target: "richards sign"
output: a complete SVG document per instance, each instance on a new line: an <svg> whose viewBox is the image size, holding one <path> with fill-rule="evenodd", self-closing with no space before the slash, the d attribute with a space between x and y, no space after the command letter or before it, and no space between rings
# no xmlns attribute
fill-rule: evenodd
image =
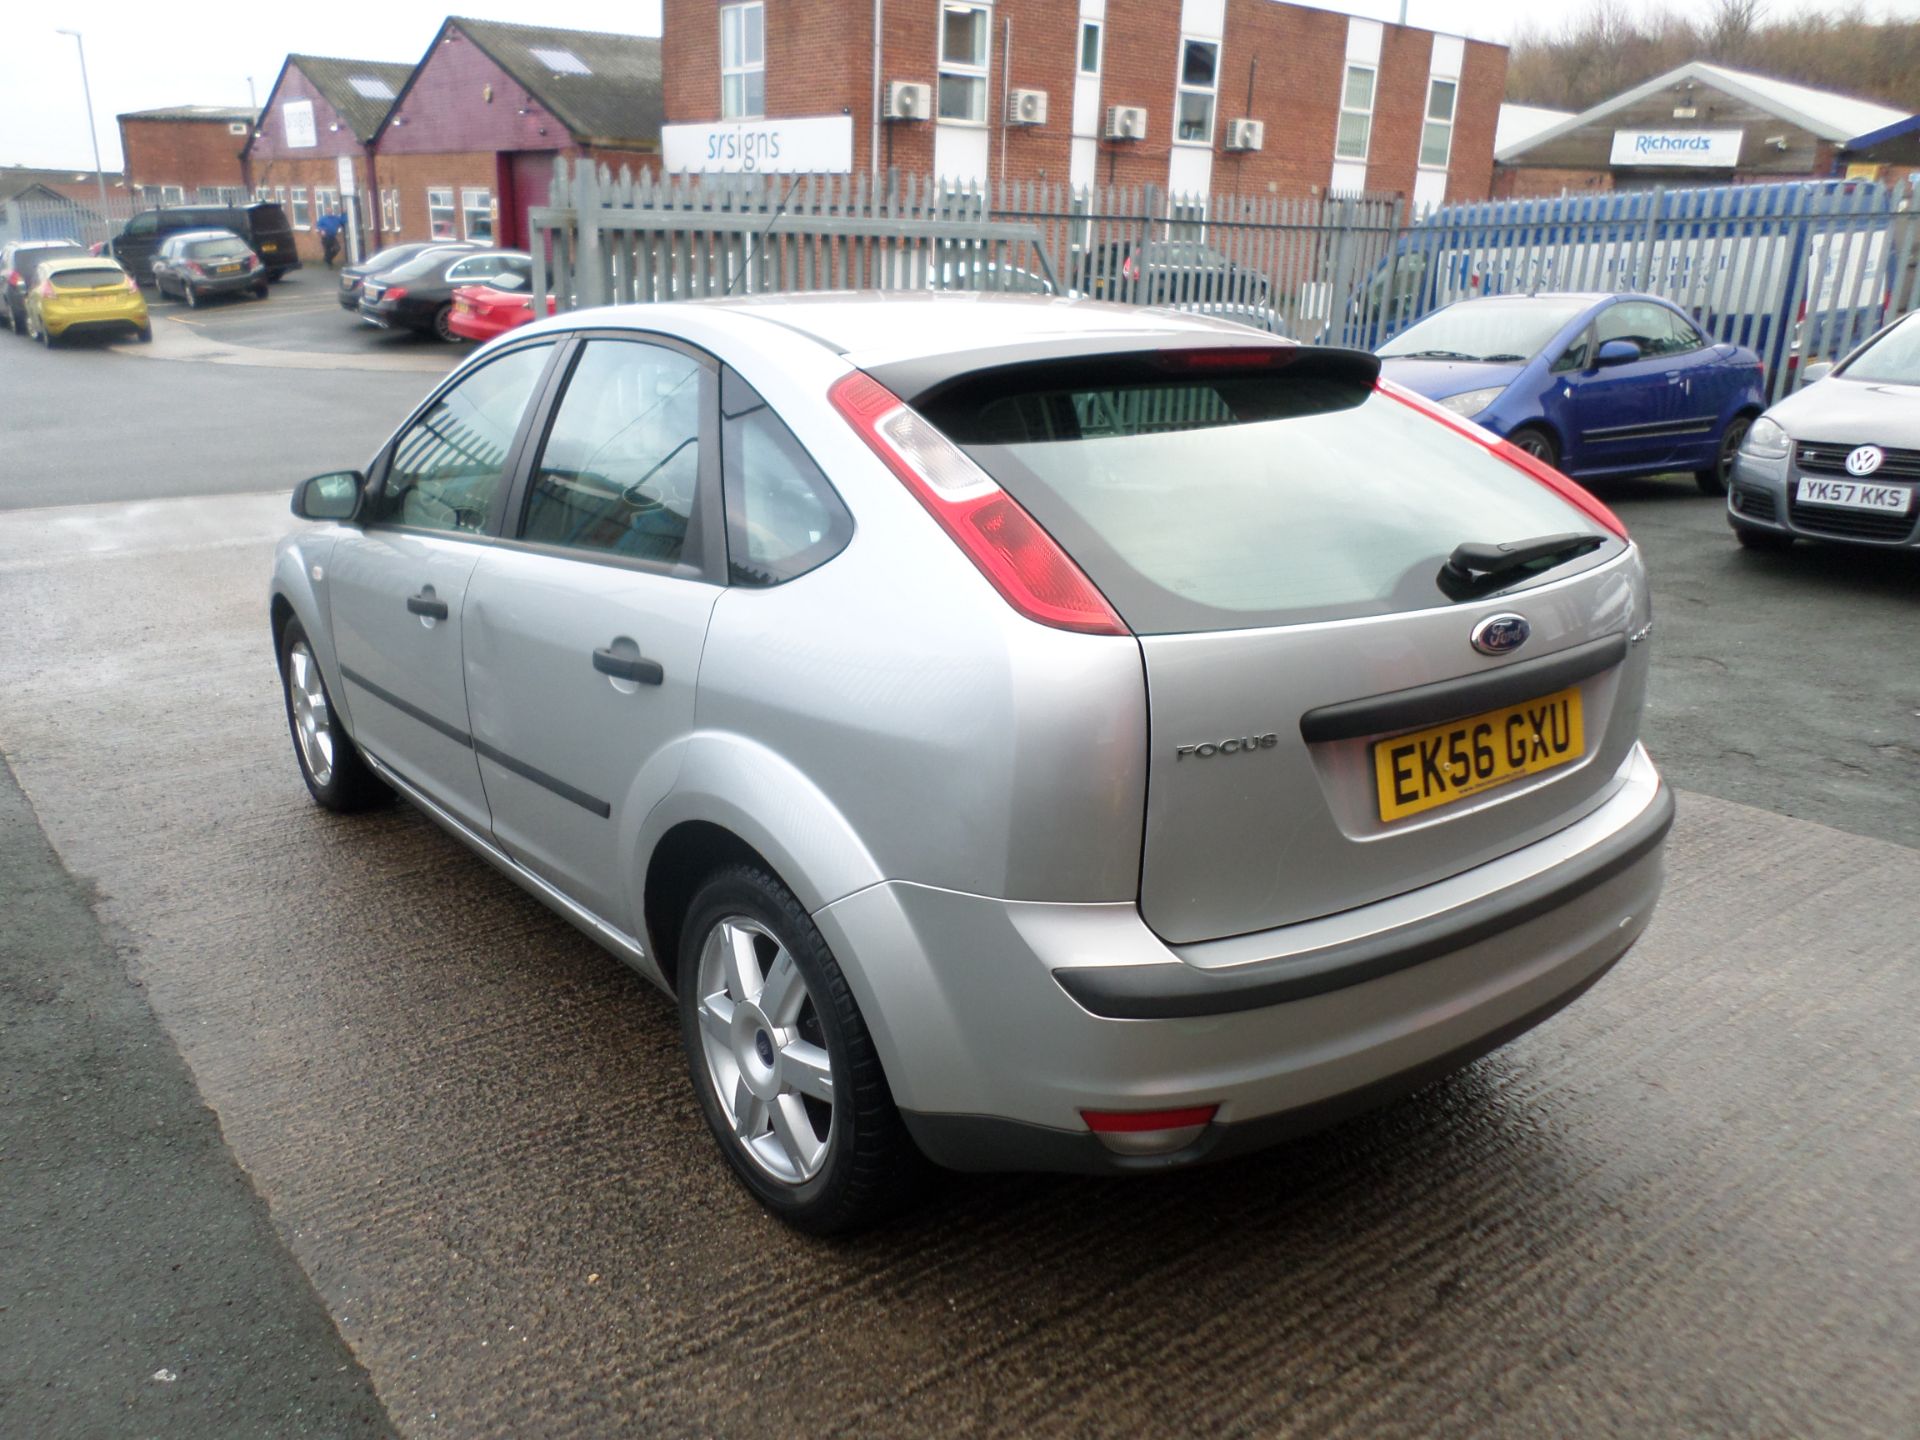
<svg viewBox="0 0 1920 1440"><path fill-rule="evenodd" d="M850 115L813 118L729 121L668 125L661 130L664 168L670 173L849 173L852 168L852 121Z"/></svg>
<svg viewBox="0 0 1920 1440"><path fill-rule="evenodd" d="M1699 131L1618 130L1614 132L1610 162L1617 166L1689 167L1730 169L1737 166L1744 132L1740 130Z"/></svg>

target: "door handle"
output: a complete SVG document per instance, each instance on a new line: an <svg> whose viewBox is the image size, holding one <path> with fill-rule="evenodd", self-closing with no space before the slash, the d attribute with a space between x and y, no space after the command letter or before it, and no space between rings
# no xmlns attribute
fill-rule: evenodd
<svg viewBox="0 0 1920 1440"><path fill-rule="evenodd" d="M663 684L664 670L659 662L601 647L593 651L592 662L596 670L611 677L648 685Z"/></svg>
<svg viewBox="0 0 1920 1440"><path fill-rule="evenodd" d="M449 618L449 609L447 603L424 593L408 596L406 603L409 612L416 615L442 620Z"/></svg>

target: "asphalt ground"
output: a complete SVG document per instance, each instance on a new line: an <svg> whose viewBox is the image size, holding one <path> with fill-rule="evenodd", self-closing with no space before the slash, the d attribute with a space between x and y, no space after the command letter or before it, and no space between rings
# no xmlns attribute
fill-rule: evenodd
<svg viewBox="0 0 1920 1440"><path fill-rule="evenodd" d="M913 1215L853 1243L808 1242L767 1220L728 1177L693 1106L668 1002L403 806L347 821L313 808L292 766L261 600L271 537L289 524L281 494L28 510L0 518L0 743L65 869L93 886L96 909L253 1188L397 1428L408 1434L800 1433L1910 1435L1920 1431L1919 1116L1911 1018L1920 999L1920 858L1897 804L1918 717L1914 566L1809 549L1776 563L1742 555L1686 480L1613 494L1648 552L1659 615L1648 741L1682 793L1666 897L1645 940L1608 980L1558 1018L1455 1078L1378 1114L1240 1163L1144 1182L948 1177ZM63 1363L37 1327L0 1349L0 1432L20 1432L17 1369ZM34 973L74 923L7 930ZM18 1262L83 1278L26 1231ZM100 1266L109 1315L132 1309L127 1280ZM9 1225L22 1206L11 1159L0 1170ZM11 915L21 879L10 861L0 880ZM18 371L0 350L0 395Z"/></svg>

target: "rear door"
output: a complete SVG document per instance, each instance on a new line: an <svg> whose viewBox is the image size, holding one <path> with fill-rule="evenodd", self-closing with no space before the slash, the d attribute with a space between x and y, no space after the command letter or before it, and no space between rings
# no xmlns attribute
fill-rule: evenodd
<svg viewBox="0 0 1920 1440"><path fill-rule="evenodd" d="M505 508L506 483L525 438L526 423L556 346L546 342L514 348L465 373L431 402L395 439L382 463L365 525L337 540L324 579L338 660L356 742L468 824L484 832L490 820L474 750L462 665L467 584Z"/></svg>
<svg viewBox="0 0 1920 1440"><path fill-rule="evenodd" d="M1140 906L1146 921L1169 942L1187 943L1262 930L1364 905L1464 870L1561 829L1608 794L1636 740L1645 660L1625 639L1636 611L1637 557L1592 514L1496 456L1484 445L1373 388L1371 356L1308 349L1256 369L1218 351L1200 352L1189 374L1175 355L1023 367L924 399L927 412L1064 545L1141 639L1151 740ZM1501 543L1562 536L1562 550L1500 575L1450 578L1442 570L1461 542ZM1471 642L1497 616L1524 617L1495 629L1519 647L1486 655Z"/></svg>

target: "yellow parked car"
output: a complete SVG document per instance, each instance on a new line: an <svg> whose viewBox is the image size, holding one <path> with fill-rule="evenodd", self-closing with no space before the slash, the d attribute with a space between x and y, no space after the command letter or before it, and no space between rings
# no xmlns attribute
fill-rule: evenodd
<svg viewBox="0 0 1920 1440"><path fill-rule="evenodd" d="M147 307L135 282L116 261L101 256L47 261L38 266L24 302L27 334L50 348L75 331L132 331L141 342L151 341L152 333Z"/></svg>

